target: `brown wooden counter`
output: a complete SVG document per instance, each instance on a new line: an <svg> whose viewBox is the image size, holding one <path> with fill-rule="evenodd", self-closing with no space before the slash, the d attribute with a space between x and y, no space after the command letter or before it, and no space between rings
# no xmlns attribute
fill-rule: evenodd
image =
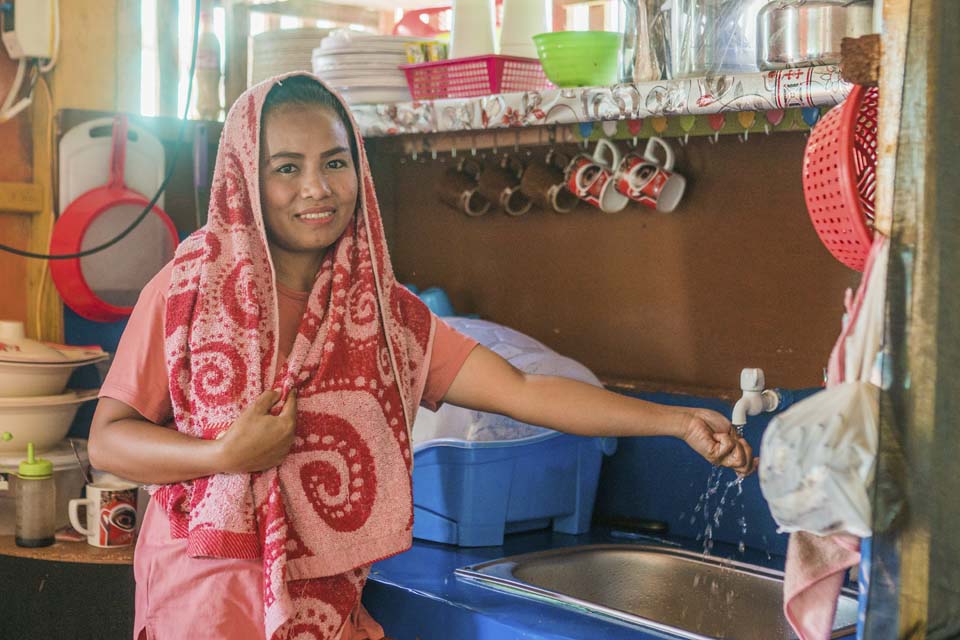
<svg viewBox="0 0 960 640"><path fill-rule="evenodd" d="M131 640L133 632L134 602L133 548L99 549L82 542L58 542L49 547L31 549L16 547L13 536L0 536L0 639L33 638L39 640L51 639L102 640Z"/></svg>
<svg viewBox="0 0 960 640"><path fill-rule="evenodd" d="M0 556L7 556L55 562L83 563L105 565L132 565L133 559L133 546L114 548L98 548L90 545L85 542L57 542L52 546L37 548L27 548L16 546L14 536L6 535L0 537Z"/></svg>

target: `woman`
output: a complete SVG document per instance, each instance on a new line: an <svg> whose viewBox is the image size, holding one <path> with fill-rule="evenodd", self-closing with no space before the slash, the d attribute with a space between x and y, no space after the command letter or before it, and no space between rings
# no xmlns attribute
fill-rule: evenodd
<svg viewBox="0 0 960 640"><path fill-rule="evenodd" d="M442 323L394 279L363 144L343 102L309 74L290 74L249 89L230 110L219 148L208 224L178 247L177 256L142 292L103 388L91 431L89 455L94 466L155 487L134 555L137 584L135 638L383 638L383 631L359 604L369 565L410 547L412 524L410 429L418 406L448 402L582 435L674 435L712 462L748 475L757 466L748 443L732 434L729 422L718 413L646 403L563 378L524 375L498 356Z"/></svg>

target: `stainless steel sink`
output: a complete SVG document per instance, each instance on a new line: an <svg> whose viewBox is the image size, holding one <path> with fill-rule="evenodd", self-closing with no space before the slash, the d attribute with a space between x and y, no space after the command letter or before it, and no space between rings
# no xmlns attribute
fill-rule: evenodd
<svg viewBox="0 0 960 640"><path fill-rule="evenodd" d="M696 640L732 639L739 640L770 640L796 638L782 614L783 573L760 567L684 551L644 545L587 545L513 556L458 569L455 574L462 580L505 592L544 601L562 607L618 620ZM839 638L854 633L857 614L857 601L851 593L844 593L840 598L832 638Z"/></svg>

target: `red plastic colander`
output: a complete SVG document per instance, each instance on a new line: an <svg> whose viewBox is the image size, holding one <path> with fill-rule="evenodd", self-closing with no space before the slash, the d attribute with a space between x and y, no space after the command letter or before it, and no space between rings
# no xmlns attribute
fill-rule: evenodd
<svg viewBox="0 0 960 640"><path fill-rule="evenodd" d="M876 183L878 112L878 89L855 85L844 102L831 110L817 123L811 133L805 149L802 179L805 199L812 222L822 242L835 258L852 269L863 271L872 240Z"/></svg>

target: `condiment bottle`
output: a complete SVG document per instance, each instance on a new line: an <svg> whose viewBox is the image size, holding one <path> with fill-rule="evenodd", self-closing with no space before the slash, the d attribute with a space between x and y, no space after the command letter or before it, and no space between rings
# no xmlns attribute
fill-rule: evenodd
<svg viewBox="0 0 960 640"><path fill-rule="evenodd" d="M21 462L18 469L15 505L16 510L15 541L19 547L44 547L54 543L56 507L56 491L53 476L53 466L50 461L35 457L33 442L27 444L27 459Z"/></svg>

